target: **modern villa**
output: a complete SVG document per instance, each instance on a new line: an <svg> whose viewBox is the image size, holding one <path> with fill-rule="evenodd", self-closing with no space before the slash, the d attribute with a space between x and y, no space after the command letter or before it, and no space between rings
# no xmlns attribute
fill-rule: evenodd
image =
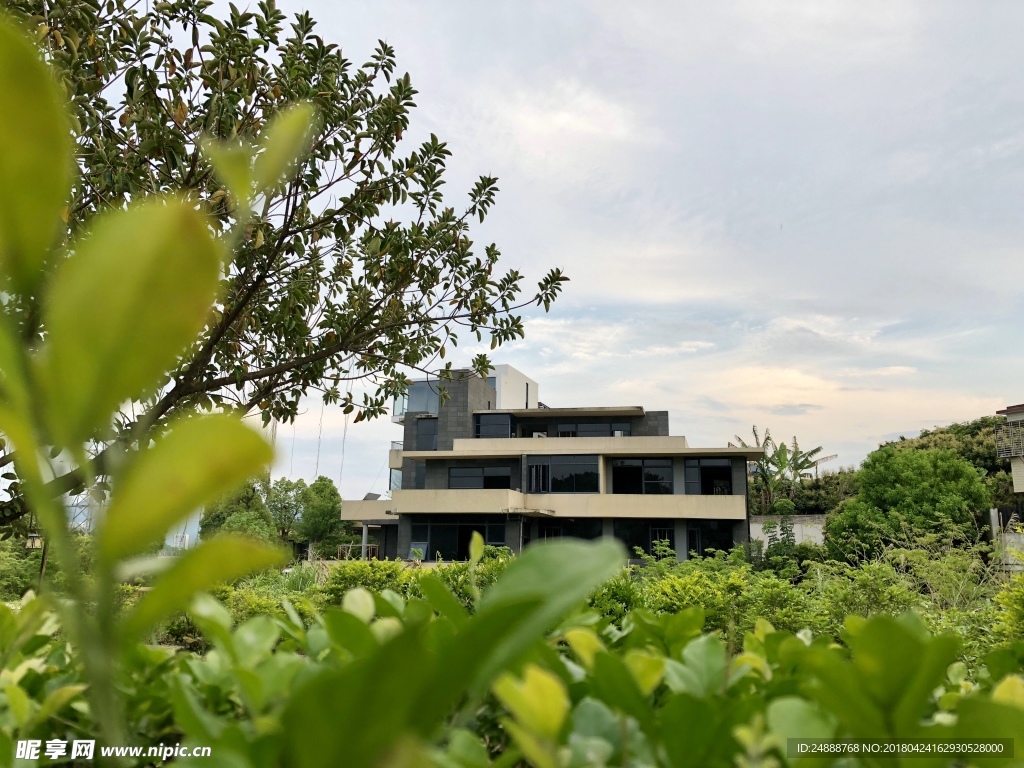
<svg viewBox="0 0 1024 768"><path fill-rule="evenodd" d="M603 407L549 407L538 401L538 384L510 366L498 365L487 380L463 370L454 382L414 381L406 396L395 403L392 420L404 427L404 440L392 444L388 465L392 468L391 499L345 500L341 517L363 525L364 549L381 557L448 561L466 559L473 530L481 533L488 544L506 546L516 553L532 541L567 536L589 539L614 535L628 547L652 552L652 542L667 540L680 559L711 549L727 549L749 538L749 515L746 490L746 463L762 456L758 448L691 448L684 436L669 436L668 411L648 411L639 406ZM449 397L442 405L439 390L443 385Z"/></svg>

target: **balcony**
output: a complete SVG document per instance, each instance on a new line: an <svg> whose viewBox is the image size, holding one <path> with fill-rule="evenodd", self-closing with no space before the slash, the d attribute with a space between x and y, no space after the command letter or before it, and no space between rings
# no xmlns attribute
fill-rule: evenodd
<svg viewBox="0 0 1024 768"><path fill-rule="evenodd" d="M996 425L994 434L996 447L997 457L1001 458L1024 457L1024 422L1017 421Z"/></svg>
<svg viewBox="0 0 1024 768"><path fill-rule="evenodd" d="M505 489L430 489L426 490L398 490L393 493L392 510L400 514L518 514L549 517L703 519L741 520L746 519L746 498L742 495L681 495L559 494L531 494Z"/></svg>

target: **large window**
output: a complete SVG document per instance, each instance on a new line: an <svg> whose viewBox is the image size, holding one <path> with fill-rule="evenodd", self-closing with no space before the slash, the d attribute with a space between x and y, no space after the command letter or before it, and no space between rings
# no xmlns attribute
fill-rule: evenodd
<svg viewBox="0 0 1024 768"><path fill-rule="evenodd" d="M452 521L444 515L439 520L412 524L411 529L411 540L408 556L412 559L418 557L430 561L438 559L449 560L466 560L469 556L469 547L474 531L480 532L488 545L501 546L506 545L505 526L504 521Z"/></svg>
<svg viewBox="0 0 1024 768"><path fill-rule="evenodd" d="M599 493L599 478L598 457L591 455L566 455L564 456L533 456L528 458L530 493Z"/></svg>
<svg viewBox="0 0 1024 768"><path fill-rule="evenodd" d="M613 459L612 464L612 494L673 494L673 481L672 460L668 458L638 458L636 459Z"/></svg>
<svg viewBox="0 0 1024 768"><path fill-rule="evenodd" d="M475 438L508 438L512 436L513 430L512 417L508 414L480 414L475 417Z"/></svg>
<svg viewBox="0 0 1024 768"><path fill-rule="evenodd" d="M511 489L511 468L507 466L499 466L497 467L455 467L449 468L449 476L448 485L449 489Z"/></svg>
<svg viewBox="0 0 1024 768"><path fill-rule="evenodd" d="M669 520L615 519L613 523L613 530L614 536L624 543L632 558L637 547L647 554L654 554L654 542L666 543L669 549L675 550L675 538L674 525Z"/></svg>
<svg viewBox="0 0 1024 768"><path fill-rule="evenodd" d="M422 451L437 450L438 444L438 422L437 418L421 418L416 420L415 429L415 450Z"/></svg>
<svg viewBox="0 0 1024 768"><path fill-rule="evenodd" d="M405 412L414 413L428 413L435 414L439 413L440 404L439 391L439 381L428 381L413 382L408 390Z"/></svg>
<svg viewBox="0 0 1024 768"><path fill-rule="evenodd" d="M732 495L732 467L730 458L705 458L701 459L685 459L685 473L686 493L696 495Z"/></svg>

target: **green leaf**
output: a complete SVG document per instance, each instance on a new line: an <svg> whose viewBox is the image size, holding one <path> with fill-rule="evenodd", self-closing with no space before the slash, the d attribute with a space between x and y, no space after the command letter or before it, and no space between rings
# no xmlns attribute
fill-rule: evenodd
<svg viewBox="0 0 1024 768"><path fill-rule="evenodd" d="M770 731L779 737L785 749L788 739L830 739L834 736L836 728L835 719L818 706L804 699L794 696L786 696L773 700L767 707L767 721ZM798 762L802 764L814 763L819 761L803 759Z"/></svg>
<svg viewBox="0 0 1024 768"><path fill-rule="evenodd" d="M555 740L570 709L570 701L563 682L553 673L534 664L528 664L521 680L507 673L499 677L493 684L493 692L506 709L511 712L518 722L532 733Z"/></svg>
<svg viewBox="0 0 1024 768"><path fill-rule="evenodd" d="M282 550L243 536L221 534L191 550L179 558L173 567L163 574L150 591L135 607L125 620L124 632L129 636L141 634L163 619L185 609L195 594L216 585L250 573L282 564L287 558Z"/></svg>
<svg viewBox="0 0 1024 768"><path fill-rule="evenodd" d="M237 144L233 145L225 142L208 141L203 143L203 153L210 161L216 175L226 187L230 194L238 200L246 209L251 206L253 196L252 187L252 151L248 146Z"/></svg>
<svg viewBox="0 0 1024 768"><path fill-rule="evenodd" d="M212 415L181 420L137 460L122 480L116 484L111 504L98 535L98 556L108 563L142 552L151 544L162 539L173 524L257 472L272 459L273 450L260 434L230 415Z"/></svg>
<svg viewBox="0 0 1024 768"><path fill-rule="evenodd" d="M474 566L480 562L483 556L485 544L482 535L477 531L473 531L471 538L469 549L470 561L471 566Z"/></svg>
<svg viewBox="0 0 1024 768"><path fill-rule="evenodd" d="M709 634L689 643L683 651L683 664L670 659L666 659L665 680L670 689L677 692L685 692L697 697L705 697L725 691L727 681L725 677L728 664L726 649L721 641Z"/></svg>
<svg viewBox="0 0 1024 768"><path fill-rule="evenodd" d="M238 666L245 668L253 668L260 662L266 659L274 649L281 634L280 628L271 617L264 615L257 615L241 624L235 631L233 637L233 649Z"/></svg>
<svg viewBox="0 0 1024 768"><path fill-rule="evenodd" d="M369 624L376 614L376 605L373 596L369 591L362 587L356 587L346 592L343 597L342 604L343 610L355 616L365 623Z"/></svg>
<svg viewBox="0 0 1024 768"><path fill-rule="evenodd" d="M41 59L39 52L22 33L4 20L0 24L0 132L0 272L11 276L18 290L31 292L40 277L48 249L54 241L61 223L59 213L69 193L73 169L73 145L67 111L59 86Z"/></svg>
<svg viewBox="0 0 1024 768"><path fill-rule="evenodd" d="M100 217L90 234L76 245L74 254L59 267L44 306L44 326L48 332L41 360L43 378L49 398L48 411L53 432L66 445L79 445L109 423L111 414L124 402L155 390L163 374L174 366L179 357L205 325L216 293L224 261L222 245L212 237L202 216L184 201L172 199L146 203Z"/></svg>
<svg viewBox="0 0 1024 768"><path fill-rule="evenodd" d="M42 723L58 713L86 690L87 686L83 684L73 684L59 687L49 692L39 709L32 718L31 722L27 725L25 730L30 730L35 724Z"/></svg>
<svg viewBox="0 0 1024 768"><path fill-rule="evenodd" d="M277 115L270 123L265 134L254 166L253 173L257 194L265 192L276 186L291 170L292 165L298 161L308 152L311 138L318 129L319 122L317 112L313 106L308 103L298 103Z"/></svg>
<svg viewBox="0 0 1024 768"><path fill-rule="evenodd" d="M451 620L454 625L461 626L467 619L466 610L439 578L431 574L429 574L420 578L417 583L420 591L437 613Z"/></svg>
<svg viewBox="0 0 1024 768"><path fill-rule="evenodd" d="M593 541L566 541L537 543L526 549L483 595L477 615L482 618L506 605L520 604L534 599L538 604L493 647L487 660L479 671L473 689L480 692L494 675L544 632L552 628L565 613L581 602L605 581L615 575L625 562L625 550L618 541L610 538Z"/></svg>

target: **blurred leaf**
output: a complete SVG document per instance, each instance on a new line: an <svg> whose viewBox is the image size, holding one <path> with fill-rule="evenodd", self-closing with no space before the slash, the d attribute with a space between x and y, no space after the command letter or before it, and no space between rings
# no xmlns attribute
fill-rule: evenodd
<svg viewBox="0 0 1024 768"><path fill-rule="evenodd" d="M282 550L245 537L221 534L180 556L174 566L162 575L148 594L140 600L125 620L124 632L129 636L141 634L163 619L185 609L196 593L243 575L282 564L287 559Z"/></svg>
<svg viewBox="0 0 1024 768"><path fill-rule="evenodd" d="M343 596L342 605L343 610L351 614L367 624L373 619L376 614L376 604L372 594L366 588L358 587L347 591Z"/></svg>
<svg viewBox="0 0 1024 768"><path fill-rule="evenodd" d="M606 580L615 575L625 562L625 549L616 539L602 539L595 541L566 541L537 543L526 549L484 594L480 602L478 615L483 616L505 605L536 599L538 608L528 613L520 624L506 634L491 651L474 684L474 690L481 691L495 674L526 648L531 641L552 627L570 609L580 603Z"/></svg>
<svg viewBox="0 0 1024 768"><path fill-rule="evenodd" d="M474 530L472 534L469 548L470 560L470 565L475 565L479 563L483 556L485 546L483 537L479 532Z"/></svg>
<svg viewBox="0 0 1024 768"><path fill-rule="evenodd" d="M272 448L261 435L231 415L211 415L179 421L148 450L143 453L116 487L110 506L98 534L98 556L108 563L142 552L153 543L161 540L172 525L223 494L225 488L235 487L269 463L273 456Z"/></svg>
<svg viewBox="0 0 1024 768"><path fill-rule="evenodd" d="M992 691L992 700L1000 703L1014 706L1024 710L1024 678L1019 675L1012 675L1004 678Z"/></svg>
<svg viewBox="0 0 1024 768"><path fill-rule="evenodd" d="M697 697L705 697L724 692L726 687L727 654L723 642L709 634L691 642L683 649L683 664L670 659L666 660L665 679L670 689L677 692L685 692Z"/></svg>
<svg viewBox="0 0 1024 768"><path fill-rule="evenodd" d="M216 175L235 199L247 209L251 206L253 197L252 182L252 168L253 156L250 148L240 144L231 144L224 142L208 141L203 143L203 153L210 161Z"/></svg>
<svg viewBox="0 0 1024 768"><path fill-rule="evenodd" d="M58 268L44 306L44 326L48 331L41 361L52 429L65 445L79 445L109 423L111 414L125 401L152 391L207 322L223 265L223 247L212 237L201 215L185 202L173 199L146 203L99 217L90 234L75 245L75 253Z"/></svg>
<svg viewBox="0 0 1024 768"><path fill-rule="evenodd" d="M31 42L6 19L0 19L0 129L0 273L12 276L17 290L30 294L41 276L48 249L54 241L61 223L59 213L69 193L73 169L73 145L67 111L60 88Z"/></svg>
<svg viewBox="0 0 1024 768"><path fill-rule="evenodd" d="M836 730L836 720L814 703L795 696L785 696L770 702L767 708L767 721L770 731L780 738L784 749L788 739L832 739ZM818 760L811 757L794 761L802 765L828 764L829 760Z"/></svg>
<svg viewBox="0 0 1024 768"><path fill-rule="evenodd" d="M308 103L298 103L277 114L268 126L260 146L260 150L255 162L253 173L257 194L262 193L276 186L291 170L292 166L308 152L311 139L318 129L319 120L316 109Z"/></svg>
<svg viewBox="0 0 1024 768"><path fill-rule="evenodd" d="M63 685L51 691L47 695L38 711L34 714L30 723L26 726L26 730L30 730L34 724L46 722L52 717L56 715L76 698L80 696L88 687L83 684Z"/></svg>
<svg viewBox="0 0 1024 768"><path fill-rule="evenodd" d="M585 667L589 668L593 666L596 654L605 650L603 643L593 631L587 628L574 628L565 632L564 639Z"/></svg>
<svg viewBox="0 0 1024 768"><path fill-rule="evenodd" d="M499 677L493 684L493 691L496 697L521 725L531 732L551 740L556 739L569 711L570 703L562 681L552 673L533 664L527 664L520 680L507 673Z"/></svg>

